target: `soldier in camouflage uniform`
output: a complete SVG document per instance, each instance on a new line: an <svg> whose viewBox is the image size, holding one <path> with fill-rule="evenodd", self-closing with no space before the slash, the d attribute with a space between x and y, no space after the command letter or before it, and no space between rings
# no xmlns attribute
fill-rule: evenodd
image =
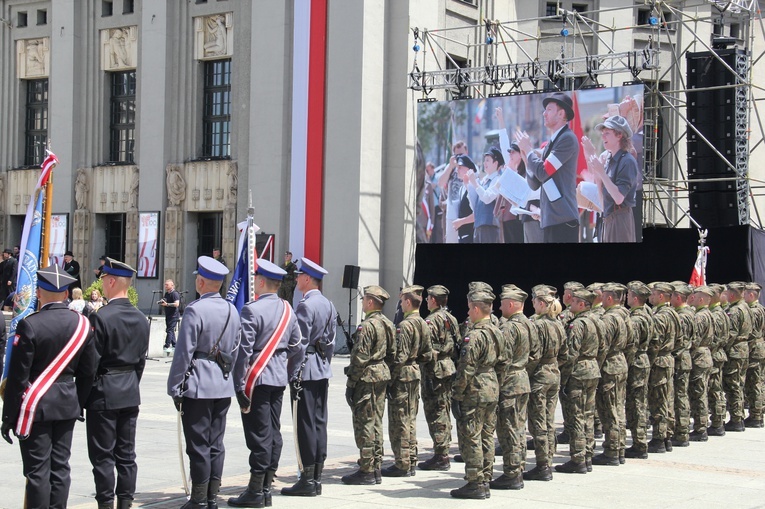
<svg viewBox="0 0 765 509"><path fill-rule="evenodd" d="M559 400L561 405L563 416L563 432L556 436L557 444L568 444L570 437L570 418L567 413L570 406L566 400L567 396L565 388L572 365L559 364L559 369L561 372L561 388L559 394ZM584 289L584 285L575 281L571 281L564 284L564 292L562 298L562 302L565 307L559 318L565 330L574 319L574 314L570 308L572 300L572 292L576 290Z"/></svg>
<svg viewBox="0 0 765 509"><path fill-rule="evenodd" d="M749 347L748 342L753 330L751 311L743 298L743 293L745 289L745 282L732 282L727 285L726 293L729 304L728 315L730 319L730 331L726 351L728 359L723 369L723 387L726 395L728 412L730 413L730 421L725 424L725 431L745 431L744 416L744 397L743 390L749 354Z"/></svg>
<svg viewBox="0 0 765 509"><path fill-rule="evenodd" d="M491 479L494 459L493 437L499 389L495 366L503 339L501 331L491 323L490 317L495 297L493 293L479 290L468 294L468 314L472 327L465 338L457 368L456 377L453 386L453 396L452 409L457 421L458 440L460 451L464 459L467 484L450 492L452 497L464 499L483 499L489 497L489 487L487 479ZM490 433L492 444L487 449L485 435Z"/></svg>
<svg viewBox="0 0 765 509"><path fill-rule="evenodd" d="M593 318L600 327L600 319L605 311L602 304L602 288L604 284L599 282L594 282L587 286L586 289L595 293L596 297L591 307L591 314ZM594 435L596 439L603 438L603 429L598 410L594 415Z"/></svg>
<svg viewBox="0 0 765 509"><path fill-rule="evenodd" d="M765 325L765 309L758 301L761 289L759 283L747 283L743 297L749 306L753 322L752 334L749 341L749 361L746 375L744 391L746 400L748 404L749 414L744 422L746 427L753 428L763 428L763 406L764 402L763 387L763 371L765 367L765 339L763 339L763 329Z"/></svg>
<svg viewBox="0 0 765 509"><path fill-rule="evenodd" d="M374 285L363 288L362 309L366 316L356 331L356 339L350 354L350 363L346 370L347 377L346 400L352 409L354 434L357 446L360 450L359 469L354 473L342 477L342 483L353 485L369 485L381 482L380 472L383 452L383 444L382 421L384 410L386 388L391 376L386 360L391 359L395 356L395 328L390 320L381 313L384 303L390 296L383 288Z"/></svg>
<svg viewBox="0 0 765 509"><path fill-rule="evenodd" d="M604 452L592 458L593 465L619 466L620 458L624 457L626 437L626 423L625 408L628 367L624 353L625 348L630 340L628 325L629 313L620 303L625 286L615 283L608 283L602 287L602 297L604 312L601 319L604 335L602 339L605 349L599 352L601 376L596 399L605 437L603 445Z"/></svg>
<svg viewBox="0 0 765 509"><path fill-rule="evenodd" d="M695 326L696 336L691 348L691 354L693 366L689 383L689 394L691 413L693 420L693 430L689 436L689 441L707 441L708 437L706 430L709 416L708 405L708 387L709 375L713 364L710 346L713 342L714 336L714 319L709 307L713 293L706 285L694 288L689 301L696 309L695 318Z"/></svg>
<svg viewBox="0 0 765 509"><path fill-rule="evenodd" d="M654 335L649 343L648 354L651 365L649 380L648 405L653 421L652 439L648 442L647 453L664 453L672 450L671 435L674 419L674 400L673 383L674 361L672 354L676 337L679 333L680 327L680 320L676 312L669 302L674 288L666 282L655 282L650 284L651 294L649 300L654 310Z"/></svg>
<svg viewBox="0 0 765 509"><path fill-rule="evenodd" d="M629 322L632 339L629 346L625 351L625 356L629 367L626 392L626 423L632 437L632 446L625 450L625 458L647 459L647 431L646 422L648 415L647 405L648 391L648 381L650 373L650 363L647 352L649 342L653 336L653 317L650 309L647 305L647 300L651 293L647 285L639 281L633 281L628 284L627 303L630 309L630 317Z"/></svg>
<svg viewBox="0 0 765 509"><path fill-rule="evenodd" d="M725 285L713 284L707 287L713 292L709 308L712 314L714 331L712 342L710 346L713 364L710 373L708 388L708 395L711 424L707 429L707 436L725 436L724 424L726 413L726 400L722 381L724 364L728 361L725 349L729 336L730 322L729 318L721 303L721 297L725 290Z"/></svg>
<svg viewBox="0 0 765 509"><path fill-rule="evenodd" d="M505 352L501 355L502 361L496 365L500 388L497 425L496 429L503 456L503 474L489 483L492 489L523 489L522 474L524 470L526 453L525 426L530 385L526 366L528 361L530 342L538 342L534 325L523 314L523 307L528 294L514 285L504 285L500 296L502 316L500 328L504 335Z"/></svg>
<svg viewBox="0 0 765 509"><path fill-rule="evenodd" d="M674 427L672 431L672 445L682 447L689 446L688 436L690 429L690 404L688 392L690 374L693 366L690 351L693 344L696 340L694 309L686 304L687 299L691 292L690 285L681 281L670 282L673 288L670 303L678 314L681 325L680 333L676 338L673 353L675 362L673 386L674 390Z"/></svg>
<svg viewBox="0 0 765 509"><path fill-rule="evenodd" d="M424 412L434 446L434 455L429 459L419 464L419 468L425 470L449 470L450 464L448 455L451 441L451 398L452 376L455 372L455 366L452 357L456 343L459 339L459 322L447 309L449 290L440 284L428 287L427 306L430 312L425 322L429 325L433 352L433 361L421 365L421 374L422 378L421 391Z"/></svg>
<svg viewBox="0 0 765 509"><path fill-rule="evenodd" d="M569 449L571 460L555 467L556 472L569 473L587 473L587 458L592 458L594 447L594 428L595 395L600 375L597 358L600 345L600 336L595 323L588 313L595 298L594 292L581 288L572 291L569 308L573 315L573 320L566 326L567 336L567 354L572 366L571 372L565 387L559 393L566 396L565 403L568 407L567 412L571 420L569 427L570 433Z"/></svg>
<svg viewBox="0 0 765 509"><path fill-rule="evenodd" d="M553 478L551 465L555 451L555 434L554 417L557 404L560 376L557 359L561 349L566 349L565 332L560 322L557 318L562 310L560 302L549 289L543 293L538 289L533 300L534 307L537 318L533 322L537 327L540 349L539 357L533 366L529 363L531 391L528 407L530 429L534 442L536 466L532 469L523 473L523 480L534 480L549 481Z"/></svg>
<svg viewBox="0 0 765 509"><path fill-rule="evenodd" d="M418 364L430 362L432 358L432 347L429 327L419 314L419 309L422 299L423 287L414 285L403 288L400 295L399 304L404 316L396 331L396 353L389 366L392 377L387 389L388 405L388 424L391 447L396 463L381 470L383 477L407 477L414 474L417 457L416 419L419 403L420 370Z"/></svg>

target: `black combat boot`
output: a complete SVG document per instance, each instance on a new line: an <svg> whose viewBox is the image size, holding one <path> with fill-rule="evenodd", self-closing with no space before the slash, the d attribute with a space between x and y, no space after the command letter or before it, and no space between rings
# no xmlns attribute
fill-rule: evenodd
<svg viewBox="0 0 765 509"><path fill-rule="evenodd" d="M322 495L322 486L321 481L324 462L315 464L314 469L314 478L316 489L316 495Z"/></svg>
<svg viewBox="0 0 765 509"><path fill-rule="evenodd" d="M342 477L341 480L344 484L349 485L372 485L377 484L376 479L376 472L364 472L360 469L355 472L351 474Z"/></svg>
<svg viewBox="0 0 765 509"><path fill-rule="evenodd" d="M731 420L723 426L725 431L734 432L741 432L745 431L745 426L743 420L735 421Z"/></svg>
<svg viewBox="0 0 765 509"><path fill-rule="evenodd" d="M418 468L422 470L439 471L448 471L450 468L450 461L448 455L444 455L434 454L432 457L425 461L418 464Z"/></svg>
<svg viewBox="0 0 765 509"><path fill-rule="evenodd" d="M286 487L281 489L281 494L288 496L299 496L314 497L317 495L316 484L314 477L314 465L308 465L303 468L300 478L292 487Z"/></svg>
<svg viewBox="0 0 765 509"><path fill-rule="evenodd" d="M117 506L116 504L117 509L131 509L132 507L133 500L125 499L119 499L118 497L117 502Z"/></svg>
<svg viewBox="0 0 765 509"><path fill-rule="evenodd" d="M600 453L602 454L595 455L592 460L593 465L608 466L618 466L620 465L618 456L614 457L607 456L605 453Z"/></svg>
<svg viewBox="0 0 765 509"><path fill-rule="evenodd" d="M647 447L647 453L663 453L667 452L666 449L664 440L659 438L654 438L648 442Z"/></svg>
<svg viewBox="0 0 765 509"><path fill-rule="evenodd" d="M646 451L638 448L634 444L629 448L625 449L625 458L636 459L647 459L648 455Z"/></svg>
<svg viewBox="0 0 765 509"><path fill-rule="evenodd" d="M585 461L579 462L572 460L570 460L565 463L560 465L555 465L555 471L563 473L572 473L587 474L587 469Z"/></svg>
<svg viewBox="0 0 765 509"><path fill-rule="evenodd" d="M744 420L744 424L746 428L763 428L763 421L762 417L758 418L755 416L751 415Z"/></svg>
<svg viewBox="0 0 765 509"><path fill-rule="evenodd" d="M400 469L394 464L381 470L381 475L384 477L408 477L411 475L409 469Z"/></svg>
<svg viewBox="0 0 765 509"><path fill-rule="evenodd" d="M508 490L521 490L524 486L522 475L509 476L503 473L501 476L494 480L490 481L489 485L491 489Z"/></svg>
<svg viewBox="0 0 765 509"><path fill-rule="evenodd" d="M276 470L267 470L265 473L263 489L264 497L264 501L265 507L272 507L272 486L273 480L276 474Z"/></svg>
<svg viewBox="0 0 765 509"><path fill-rule="evenodd" d="M707 435L710 436L725 436L725 427L722 425L718 426L711 426L707 428Z"/></svg>
<svg viewBox="0 0 765 509"><path fill-rule="evenodd" d="M208 488L209 482L203 483L192 483L191 494L190 498L180 509L207 509L208 505Z"/></svg>
<svg viewBox="0 0 765 509"><path fill-rule="evenodd" d="M217 478L211 478L209 482L207 494L207 509L218 509L217 498L219 491L221 483L221 479Z"/></svg>
<svg viewBox="0 0 765 509"><path fill-rule="evenodd" d="M551 481L553 477L552 473L552 469L547 465L537 465L532 469L523 473L523 480Z"/></svg>
<svg viewBox="0 0 765 509"><path fill-rule="evenodd" d="M469 481L466 485L462 487L457 489L451 490L450 495L455 498L462 499L485 499L485 493L482 486L479 482L475 481Z"/></svg>
<svg viewBox="0 0 765 509"><path fill-rule="evenodd" d="M248 507L261 508L265 507L265 496L263 490L265 476L265 472L259 472L255 473L251 473L250 479L247 487L244 492L237 497L228 498L228 505L234 507Z"/></svg>
<svg viewBox="0 0 765 509"><path fill-rule="evenodd" d="M97 505L97 509L114 509L114 501L110 501L112 502L99 502Z"/></svg>
<svg viewBox="0 0 765 509"><path fill-rule="evenodd" d="M705 429L701 431L694 431L689 434L689 441L698 442L704 442L708 441L708 434L706 430Z"/></svg>
<svg viewBox="0 0 765 509"><path fill-rule="evenodd" d="M672 445L675 447L686 447L690 446L689 439L681 437L673 437L671 440Z"/></svg>
<svg viewBox="0 0 765 509"><path fill-rule="evenodd" d="M556 436L556 440L558 444L569 444L570 438L569 434L568 434L567 430L564 429L561 433Z"/></svg>
<svg viewBox="0 0 765 509"><path fill-rule="evenodd" d="M453 461L459 463L464 463L464 460L461 454L457 454L453 457Z"/></svg>
<svg viewBox="0 0 765 509"><path fill-rule="evenodd" d="M374 475L374 483L377 484L381 484L382 480L381 467L376 467L378 468L375 468L373 473Z"/></svg>

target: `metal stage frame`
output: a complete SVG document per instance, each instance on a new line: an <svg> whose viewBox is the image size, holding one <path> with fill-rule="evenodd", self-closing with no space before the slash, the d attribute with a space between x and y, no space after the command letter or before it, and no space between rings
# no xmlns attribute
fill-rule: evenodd
<svg viewBox="0 0 765 509"><path fill-rule="evenodd" d="M486 20L479 25L431 30L412 28L414 60L407 81L415 99L460 99L603 86L604 81L620 85L628 82L645 84L644 109L644 173L643 216L644 226L674 227L698 225L688 210L689 179L686 165L685 140L692 133L710 148L732 171L733 177L693 179L693 183L735 181L739 224L763 227L756 198L765 196L765 171L751 176L749 163L759 153L765 153L765 132L758 104L765 99L765 87L752 81L756 68L765 66L765 29L757 0L681 0L673 1L647 0L643 3L589 12L566 11L558 6L557 15L510 21ZM686 116L687 93L735 88L735 157L729 162ZM690 53L709 51L734 77L728 85L703 88L690 87L685 76L685 60ZM735 65L730 66L713 51L731 46L745 50L735 58ZM470 66L461 68L447 49L457 47L469 55ZM645 23L620 26L609 25L607 20L617 18L639 20ZM630 37L634 46L640 43L643 47L618 52L624 45L620 37ZM558 58L549 58L551 45L560 42ZM594 46L602 51L591 55Z"/></svg>

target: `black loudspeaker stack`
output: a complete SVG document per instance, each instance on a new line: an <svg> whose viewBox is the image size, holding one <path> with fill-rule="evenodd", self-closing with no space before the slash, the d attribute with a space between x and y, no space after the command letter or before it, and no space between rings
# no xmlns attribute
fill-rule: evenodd
<svg viewBox="0 0 765 509"><path fill-rule="evenodd" d="M736 127L735 123L736 101L736 75L729 70L710 52L687 53L687 117L689 125L687 131L687 150L690 214L703 228L738 225L737 190L735 180L704 182L699 180L736 177L736 173L725 161L736 167ZM716 54L732 69L736 70L736 56L744 53L744 49L715 49ZM715 90L692 91L693 88L728 87ZM724 158L715 153L715 148ZM713 148L703 138L709 141Z"/></svg>
<svg viewBox="0 0 765 509"><path fill-rule="evenodd" d="M342 288L357 289L358 287L358 283L360 270L360 266L349 265L345 265L344 270L342 284Z"/></svg>

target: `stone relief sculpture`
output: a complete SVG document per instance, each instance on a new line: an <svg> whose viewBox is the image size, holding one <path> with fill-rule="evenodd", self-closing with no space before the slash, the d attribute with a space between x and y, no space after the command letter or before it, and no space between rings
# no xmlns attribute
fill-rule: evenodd
<svg viewBox="0 0 765 509"><path fill-rule="evenodd" d="M75 183L75 197L76 205L78 210L83 210L87 208L87 204L89 188L86 169L80 168L77 173L77 177Z"/></svg>
<svg viewBox="0 0 765 509"><path fill-rule="evenodd" d="M138 200L139 182L139 177L140 173L138 168L134 168L131 177L131 181L129 189L129 205L131 209L137 209Z"/></svg>
<svg viewBox="0 0 765 509"><path fill-rule="evenodd" d="M109 40L109 48L110 52L111 66L119 68L130 66L129 59L128 47L127 47L130 34L129 28L119 28L112 30Z"/></svg>
<svg viewBox="0 0 765 509"><path fill-rule="evenodd" d="M236 164L229 164L227 168L227 176L229 192L228 201L229 204L236 205L237 201L238 187L238 172Z"/></svg>
<svg viewBox="0 0 765 509"><path fill-rule="evenodd" d="M45 67L44 44L43 40L35 39L27 41L26 49L26 75L45 75Z"/></svg>
<svg viewBox="0 0 765 509"><path fill-rule="evenodd" d="M224 15L216 15L207 18L206 25L206 31L204 49L204 57L226 55L227 45L227 32Z"/></svg>
<svg viewBox="0 0 765 509"><path fill-rule="evenodd" d="M167 167L166 173L167 171L166 183L167 187L168 201L171 206L180 206L185 199L186 193L186 183L182 173L180 166L171 165Z"/></svg>

